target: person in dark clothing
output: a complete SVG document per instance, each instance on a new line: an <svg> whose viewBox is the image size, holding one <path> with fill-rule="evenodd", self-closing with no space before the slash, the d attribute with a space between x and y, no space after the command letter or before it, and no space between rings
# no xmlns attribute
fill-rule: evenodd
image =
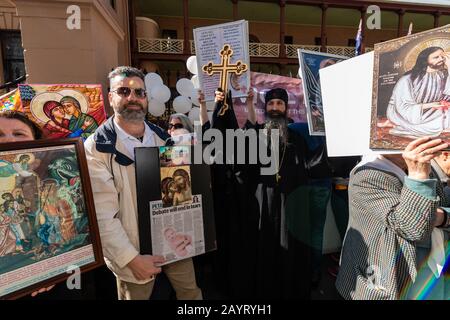
<svg viewBox="0 0 450 320"><path fill-rule="evenodd" d="M289 128L287 115L288 97L286 90L277 88L267 92L265 96L265 105L266 121L262 124L257 124L253 100L253 94L251 89L247 99L248 119L243 130L254 130L258 134L258 148L267 148L271 152L278 143L278 158L271 154L275 162L267 165L260 163L253 165L247 161L244 165L235 165L232 170L233 177L246 189L239 193L240 204L246 202L239 212L244 214L246 223L238 223L244 236L238 245L248 244L247 255L255 255L257 264L253 264L255 272L247 277L246 284L254 288L254 297L265 298L292 298L309 299L311 268L310 260L309 231L307 172L304 162L309 150L303 137ZM214 128L218 123L228 129L237 128L231 98L228 94L229 114L215 118ZM279 136L269 140L260 134L260 130L267 130L267 136L272 137L271 130L278 130ZM217 111L225 98L222 93L216 93ZM275 172L271 174L264 174L264 169L275 164ZM250 152L260 152L247 143L247 158ZM261 145L259 139L265 139ZM237 247L232 246L231 252ZM239 268L244 264L238 263Z"/></svg>

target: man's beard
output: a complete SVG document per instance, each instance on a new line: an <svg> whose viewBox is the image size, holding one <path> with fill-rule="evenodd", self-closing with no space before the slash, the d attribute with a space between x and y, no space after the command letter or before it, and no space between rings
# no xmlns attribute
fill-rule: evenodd
<svg viewBox="0 0 450 320"><path fill-rule="evenodd" d="M137 102L131 102L124 105L117 111L121 116L124 120L135 122L139 122L144 120L146 115L146 112L144 111L144 107L141 103ZM133 109L127 107L130 106L137 106L141 107L141 110L137 110Z"/></svg>
<svg viewBox="0 0 450 320"><path fill-rule="evenodd" d="M268 111L270 112L266 112L266 121L264 127L267 131L267 135L271 138L271 130L274 129L278 129L280 141L281 144L284 145L287 143L288 139L288 122L286 116L286 114L278 111ZM271 141L269 137L269 143L270 145L270 140Z"/></svg>
<svg viewBox="0 0 450 320"><path fill-rule="evenodd" d="M440 70L442 71L446 69L445 67L445 63L443 62L440 64L429 64L429 67L434 70Z"/></svg>

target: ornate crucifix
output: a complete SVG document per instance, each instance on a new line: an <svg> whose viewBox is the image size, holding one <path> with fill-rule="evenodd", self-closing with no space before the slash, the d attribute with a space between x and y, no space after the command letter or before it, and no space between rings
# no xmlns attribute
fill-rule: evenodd
<svg viewBox="0 0 450 320"><path fill-rule="evenodd" d="M229 75L234 74L239 76L248 70L248 65L239 60L234 64L229 63L232 55L233 55L233 51L230 45L225 44L223 48L220 52L221 60L221 64L214 64L210 61L207 65L202 66L202 71L211 76L216 73L220 74L220 87L224 92L226 97L228 91L228 79ZM225 98L222 108L219 112L219 116L223 116L228 109L228 105Z"/></svg>

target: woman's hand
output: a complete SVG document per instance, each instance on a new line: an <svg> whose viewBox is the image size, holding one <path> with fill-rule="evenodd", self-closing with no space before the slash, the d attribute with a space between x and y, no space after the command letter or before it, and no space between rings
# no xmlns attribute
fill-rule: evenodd
<svg viewBox="0 0 450 320"><path fill-rule="evenodd" d="M430 161L441 153L445 149L449 147L448 143L443 142L442 139L435 139L433 140L429 137L424 137L415 140L408 144L403 153L403 157L406 163L408 170L408 176L413 179L420 179L418 180L428 179L431 170L431 166Z"/></svg>

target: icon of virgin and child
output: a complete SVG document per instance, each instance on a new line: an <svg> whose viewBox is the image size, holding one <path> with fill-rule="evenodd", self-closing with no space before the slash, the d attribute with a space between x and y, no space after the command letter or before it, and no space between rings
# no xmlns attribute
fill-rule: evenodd
<svg viewBox="0 0 450 320"><path fill-rule="evenodd" d="M85 139L97 129L98 124L95 118L87 113L88 109L88 103L85 97L80 93L63 95L58 92L45 92L35 96L31 103L30 108L35 118L44 124L42 128L45 136L52 138L66 138L81 137ZM74 89L69 91L73 93L77 93Z"/></svg>

